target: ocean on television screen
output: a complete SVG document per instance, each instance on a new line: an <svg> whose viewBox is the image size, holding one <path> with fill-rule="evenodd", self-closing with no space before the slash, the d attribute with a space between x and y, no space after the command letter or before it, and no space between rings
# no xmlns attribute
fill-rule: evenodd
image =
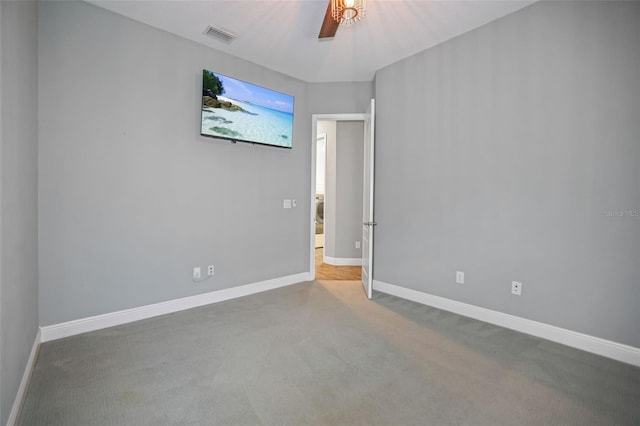
<svg viewBox="0 0 640 426"><path fill-rule="evenodd" d="M225 105L231 103L238 106L233 108L215 107L203 105L202 124L203 134L243 140L250 142L288 147L291 146L293 122L293 114L270 109L259 105L218 96L218 101Z"/></svg>
<svg viewBox="0 0 640 426"><path fill-rule="evenodd" d="M216 116L213 115L211 116L204 117L204 120L210 120L222 123L223 124L232 124L233 122L233 121L225 119L224 117Z"/></svg>
<svg viewBox="0 0 640 426"><path fill-rule="evenodd" d="M242 138L242 134L236 131L224 127L214 126L216 127L211 127L210 130L221 135L238 138Z"/></svg>

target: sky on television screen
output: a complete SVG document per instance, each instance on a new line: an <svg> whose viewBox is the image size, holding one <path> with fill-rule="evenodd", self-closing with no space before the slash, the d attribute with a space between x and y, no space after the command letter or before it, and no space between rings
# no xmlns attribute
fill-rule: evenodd
<svg viewBox="0 0 640 426"><path fill-rule="evenodd" d="M288 113L293 114L294 97L289 95L249 83L238 80L219 74L215 74L222 81L225 92L222 96L259 105L268 108Z"/></svg>

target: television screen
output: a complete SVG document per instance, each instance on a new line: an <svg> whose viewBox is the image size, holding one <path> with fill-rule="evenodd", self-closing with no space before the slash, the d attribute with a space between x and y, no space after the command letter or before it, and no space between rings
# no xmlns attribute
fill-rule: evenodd
<svg viewBox="0 0 640 426"><path fill-rule="evenodd" d="M236 142L246 142L288 148L292 148L294 96L289 95L205 70L203 72L201 130L203 136L226 139Z"/></svg>

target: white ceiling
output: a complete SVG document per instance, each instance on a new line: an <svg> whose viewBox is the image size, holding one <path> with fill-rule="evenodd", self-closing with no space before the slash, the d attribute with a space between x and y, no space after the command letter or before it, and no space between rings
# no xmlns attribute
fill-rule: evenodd
<svg viewBox="0 0 640 426"><path fill-rule="evenodd" d="M93 4L180 36L308 82L371 81L376 71L388 65L534 3L537 0L439 0L367 0L367 12L363 20L352 25L341 25L334 39L319 42L318 34L329 0L226 0L164 0L87 0ZM208 24L234 33L238 37L230 45L203 34Z"/></svg>

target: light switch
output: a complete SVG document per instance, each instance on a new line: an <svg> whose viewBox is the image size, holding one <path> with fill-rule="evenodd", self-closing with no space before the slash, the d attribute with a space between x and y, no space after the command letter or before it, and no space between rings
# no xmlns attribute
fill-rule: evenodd
<svg viewBox="0 0 640 426"><path fill-rule="evenodd" d="M292 207L292 203L290 199L285 199L283 204L283 208L288 209L290 209Z"/></svg>

